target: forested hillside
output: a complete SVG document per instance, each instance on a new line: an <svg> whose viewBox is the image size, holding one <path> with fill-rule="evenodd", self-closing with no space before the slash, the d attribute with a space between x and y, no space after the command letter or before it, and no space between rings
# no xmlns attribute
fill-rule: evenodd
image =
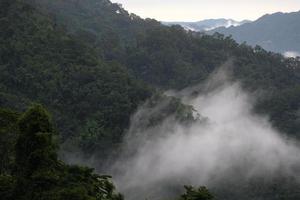
<svg viewBox="0 0 300 200"><path fill-rule="evenodd" d="M233 71L233 79L241 81L245 87L251 91L262 90L266 93L258 101L258 111L270 115L272 121L277 128L295 137L299 137L299 116L298 111L300 107L299 98L300 70L300 62L295 59L286 59L279 54L268 52L258 46L253 48L244 44L240 45L231 38L218 34L210 36L192 32L187 32L179 26L166 27L154 20L148 19L144 20L134 15L129 13L117 4L113 4L105 0L73 1L69 0L57 1L42 0L34 4L49 15L54 14L57 23L62 25L69 24L68 31L74 36L97 48L98 53L102 55L104 60L113 60L124 65L133 76L155 87L163 90L168 89L180 89L200 83L204 80L216 69L230 59L234 60L231 70ZM105 45L107 41L113 41L112 45ZM291 98L286 98L286 93L290 94ZM77 25L73 25L73 21L77 21ZM105 32L110 34L103 34Z"/></svg>
<svg viewBox="0 0 300 200"><path fill-rule="evenodd" d="M63 142L73 137L79 137L80 133L90 135L94 141L98 137L107 138L108 142L117 140L128 125L130 117L136 109L138 105L151 95L151 90L142 83L133 78L120 63L104 61L93 48L87 45L82 41L76 40L57 26L51 18L39 12L23 1L1 1L0 41L1 45L0 76L1 81L0 85L1 89L0 98L1 106L23 110L32 102L39 102L46 106L54 113L56 125L61 132ZM88 132L86 130L97 130L97 134Z"/></svg>
<svg viewBox="0 0 300 200"><path fill-rule="evenodd" d="M88 160L91 156L102 166L107 158L113 159L118 150L124 134L129 127L131 117L143 103L149 100L150 104L157 104L164 99L168 104L164 112L154 117L153 122L162 120L170 115L178 115L180 119L192 120L192 108L183 104L177 99L164 96L163 92L170 89L181 89L202 83L216 70L225 63L232 80L241 82L242 87L249 92L258 95L254 112L269 116L275 127L290 138L300 139L300 61L292 58L286 59L282 55L266 51L258 46L254 48L235 42L232 38L217 34L211 36L193 32L188 32L179 26L167 27L152 19L142 19L135 15L129 13L119 5L106 0L0 0L0 105L1 109L0 154L3 158L1 162L0 194L7 199L90 199L122 199L121 195L117 194L106 176L95 175L90 169L66 165L57 158L57 145L62 144L64 153L82 153ZM179 199L186 200L209 200L213 198L205 188L195 189L186 186L187 192ZM48 113L40 106L35 106L24 112L33 103L43 104L54 116L52 125ZM232 191L231 188L221 191L215 190L222 198ZM266 195L271 199L278 194L274 192ZM290 191L284 188L278 192L286 194ZM299 186L295 184L289 189L293 191ZM272 191L273 186L268 185L266 191Z"/></svg>

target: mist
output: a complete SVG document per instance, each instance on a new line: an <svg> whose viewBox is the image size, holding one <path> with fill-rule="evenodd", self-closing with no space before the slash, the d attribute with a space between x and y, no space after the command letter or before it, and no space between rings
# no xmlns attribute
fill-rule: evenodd
<svg viewBox="0 0 300 200"><path fill-rule="evenodd" d="M300 57L300 53L295 51L288 51L284 53L284 56L288 58L291 57L293 58Z"/></svg>
<svg viewBox="0 0 300 200"><path fill-rule="evenodd" d="M183 124L171 116L162 121L154 127L145 128L141 125L141 121L146 120L152 115L161 111L164 106L164 102L152 109L142 106L132 118L131 126L124 140L123 153L115 163L113 169L114 179L119 189L127 199L141 199L161 197L166 198L186 184L191 184L196 186L205 185L209 187L213 187L229 179L244 183L253 178L266 177L275 177L279 174L293 177L299 182L300 151L299 145L290 140L273 128L267 116L256 115L253 111L256 99L254 93L250 94L244 91L238 82L231 81L227 73L223 69L213 75L205 84L179 91L168 91L166 95L176 96L185 104L193 106L196 120L191 123Z"/></svg>

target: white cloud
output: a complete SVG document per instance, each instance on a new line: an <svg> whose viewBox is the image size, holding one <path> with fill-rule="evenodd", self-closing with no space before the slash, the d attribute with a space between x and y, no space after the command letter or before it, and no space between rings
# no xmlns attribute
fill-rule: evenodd
<svg viewBox="0 0 300 200"><path fill-rule="evenodd" d="M300 57L300 53L298 52L292 51L288 51L284 53L284 56L287 57L292 57L293 58Z"/></svg>
<svg viewBox="0 0 300 200"><path fill-rule="evenodd" d="M267 118L252 113L253 97L242 90L238 83L224 82L224 74L220 73L208 82L197 97L191 97L188 89L181 93L182 99L185 103L192 105L200 115L207 118L188 126L183 125L170 118L162 122L156 127L149 128L145 130L139 128L141 118L147 118L151 110L141 108L133 118L131 127L124 142L124 152L132 152L128 155L124 153L116 163L114 170L118 171L114 177L120 190L130 199L144 199L154 194L162 196L166 190L176 184L211 185L226 176L233 178L229 174L239 177L243 180L254 177L261 177L272 176L279 172L288 175L294 175L295 166L299 167L300 161L300 150L298 145L282 137L270 124ZM161 105L154 110L159 113ZM238 175L238 168L242 173Z"/></svg>

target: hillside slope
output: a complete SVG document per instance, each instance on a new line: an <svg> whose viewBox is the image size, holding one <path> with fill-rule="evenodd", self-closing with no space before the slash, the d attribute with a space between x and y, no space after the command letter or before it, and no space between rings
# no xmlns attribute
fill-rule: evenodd
<svg viewBox="0 0 300 200"><path fill-rule="evenodd" d="M245 41L249 44L254 46L259 45L266 49L266 50L283 53L291 51L292 52L300 52L300 23L299 25L300 17L300 12L295 12L291 13L276 13L268 15L263 16L257 20L251 23L248 23L238 27L220 28L215 29L210 32L218 32L227 35L231 35L236 41L241 42Z"/></svg>
<svg viewBox="0 0 300 200"><path fill-rule="evenodd" d="M279 54L268 52L261 48L252 48L244 44L239 44L229 37L224 37L220 34L208 35L192 32L187 32L179 26L166 27L154 20L148 19L144 20L128 12L118 5L105 0L74 1L70 0L54 1L43 0L34 4L39 9L56 19L57 24L63 26L70 25L67 29L72 35L89 45L94 47L104 60L117 62L125 66L131 75L161 90L180 89L203 82L209 75L227 61L234 58L231 68L234 80L239 80L248 91L264 90L265 95L258 100L257 111L269 115L274 125L282 131L298 138L300 125L298 111L300 107L299 103L293 103L299 100L298 87L300 83L300 63L295 59L286 59ZM270 17L266 16L263 24L266 28ZM286 93L291 93L292 99L286 99ZM239 27L247 27L247 23ZM106 32L110 34L101 34Z"/></svg>
<svg viewBox="0 0 300 200"><path fill-rule="evenodd" d="M118 149L124 133L129 126L130 118L139 106L154 93L152 87L160 92L171 89L180 89L196 85L206 80L212 73L230 60L228 69L232 74L231 80L241 82L242 88L254 94L261 92L254 111L268 116L276 128L294 138L300 138L300 62L296 59L285 59L282 55L266 51L259 47L253 48L244 44L239 44L231 38L216 34L210 36L187 31L179 26L166 27L154 20L140 18L127 12L118 5L105 0L43 0L39 1L27 0L2 0L0 6L0 106L12 108L22 111L33 102L43 103L54 115L55 123L62 136L63 142L72 141L66 144L77 146L89 156L93 156L102 165L103 158L111 156ZM242 199L246 196L251 197L253 189L237 190L238 186L226 183L227 187L218 192L219 196L231 198L230 192L235 192L235 199ZM166 107L167 112L153 118L160 122L169 113L186 115L185 108L177 99L170 99L171 105ZM268 183L265 196L271 199L279 196L272 184L282 183L281 178L279 181ZM296 183L292 189L288 183L281 187L286 194L300 186ZM264 180L258 183L254 182L253 187L264 185ZM12 144L11 140L7 143L5 137L2 144ZM154 105L161 101L154 98ZM18 121L11 113L12 121ZM40 135L34 131L33 138ZM41 174L42 179L48 175ZM90 170L86 175L90 178ZM22 156L22 150L23 146L19 152Z"/></svg>
<svg viewBox="0 0 300 200"><path fill-rule="evenodd" d="M148 19L144 20L134 15L130 14L118 5L105 0L73 1L75 0L52 1L44 0L40 1L24 0L31 3L53 23L54 30L64 28L77 42L82 43L88 49L92 49L93 53L85 53L92 51L71 46L71 55L80 55L63 62L67 64L81 58L85 60L93 55L109 70L113 70L113 73L127 73L148 84L161 90L174 89L180 89L200 83L208 77L216 69L230 59L234 60L231 69L233 76L233 80L239 80L248 91L262 90L266 93L258 102L257 109L264 114L269 114L274 125L282 131L288 133L294 137L299 137L299 131L300 126L298 112L300 105L293 102L299 102L298 87L300 83L299 62L294 59L284 59L281 55L268 52L258 47L254 49L244 44L240 45L230 38L217 34L211 36L193 32L187 32L179 26L166 27L154 20ZM78 96L78 101L69 103L75 111L83 110L81 105L88 105L91 110L88 115L76 114L71 115L85 120L83 124L72 119L65 132L69 131L73 124L80 124L81 130L84 124L88 127L97 122L103 123L115 132L120 132L115 130L111 121L115 121L122 129L128 124L129 116L133 111L140 100L134 97L138 93L142 96L141 100L149 96L149 93L142 89L135 90L134 81L128 83L118 82L119 92L113 94L127 97L124 104L123 98L112 98L121 102L112 107L104 101L110 95L101 95L94 98L82 98ZM117 79L108 74L100 73L91 80L93 85L97 79L102 85L109 84L115 84ZM95 107L90 105L101 105L109 110L94 115ZM12 21L9 26L21 26L23 22L18 23ZM123 107L125 105L126 114L117 114ZM74 77L76 87L82 88L82 84L78 84L78 80ZM285 93L291 93L293 99L286 99ZM103 103L92 102L102 96ZM17 91L22 88L12 84L7 88L14 87ZM117 66L124 70L115 70L110 66ZM137 92L131 93L129 89L123 90L124 86ZM63 48L59 46L52 48L55 53L59 52L54 48ZM71 96L77 95L72 91L78 91L72 88ZM119 75L120 79L124 81L123 75ZM85 94L87 89L79 90ZM44 37L46 45L49 40ZM39 53L46 48L40 48ZM90 94L96 95L97 91ZM69 98L63 97L62 101ZM16 90L10 88L10 92ZM137 84L139 89L141 84ZM26 48L31 50L35 48Z"/></svg>
<svg viewBox="0 0 300 200"><path fill-rule="evenodd" d="M89 136L93 142L97 136L85 131L93 128L97 130L109 147L112 141L117 140L128 126L130 117L139 105L146 99L151 96L151 90L128 74L126 69L116 62L104 61L93 48L81 41L70 36L49 17L41 13L22 1L16 0L12 1L1 1L0 40L0 89L0 106L23 110L34 101L47 106L54 115L56 120L56 125L62 134L62 140L65 141L71 138L80 138L81 134ZM92 144L88 147L94 149Z"/></svg>

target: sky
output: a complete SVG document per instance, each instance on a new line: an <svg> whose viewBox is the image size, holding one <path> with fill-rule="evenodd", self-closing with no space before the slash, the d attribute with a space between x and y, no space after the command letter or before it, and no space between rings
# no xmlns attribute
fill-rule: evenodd
<svg viewBox="0 0 300 200"><path fill-rule="evenodd" d="M197 21L205 19L220 18L229 18L237 20L242 20L246 19L250 20L254 20L265 14L270 14L276 12L285 12L300 11L300 0L111 0L115 3L121 3L125 9L132 13L134 13L144 18L154 18L160 21Z"/></svg>

